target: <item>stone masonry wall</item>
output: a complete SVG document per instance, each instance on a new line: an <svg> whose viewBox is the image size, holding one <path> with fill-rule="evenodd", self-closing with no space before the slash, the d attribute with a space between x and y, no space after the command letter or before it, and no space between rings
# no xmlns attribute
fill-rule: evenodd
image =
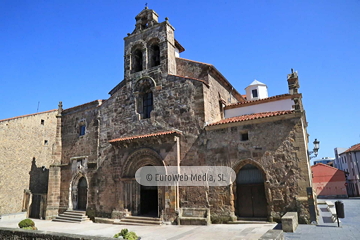
<svg viewBox="0 0 360 240"><path fill-rule="evenodd" d="M56 116L56 110L18 117L10 119L0 120L0 163L1 167L0 176L0 214L14 213L22 211L22 205L24 193L24 189L30 189L31 184L33 191L40 191L43 193L44 184L47 186L47 179L40 176L30 175L32 173L48 174L48 171L42 171L42 166L45 166L48 170L51 163L51 157L54 141L55 143ZM37 183L38 181L46 181L46 182Z"/></svg>
<svg viewBox="0 0 360 240"><path fill-rule="evenodd" d="M222 119L222 115L220 111L220 101L222 100L226 102L226 104L236 103L238 102L231 91L232 91L229 87L225 87L221 80L212 74L209 74L208 80L210 87L206 89L204 89L205 115L205 120L207 123L211 123L219 121Z"/></svg>
<svg viewBox="0 0 360 240"><path fill-rule="evenodd" d="M204 108L203 97L203 83L195 80L191 80L175 76L170 75L166 78L156 80L157 88L153 90L154 108L149 119L136 119L135 110L135 98L132 88L133 84L129 83L112 95L113 96L101 106L100 115L100 155L98 163L98 170L97 175L99 179L97 187L98 195L97 210L98 214L110 214L113 209L121 208L118 203L124 195L121 192L115 193L120 187L119 182L123 168L123 164L131 153L142 148L150 148L160 155L167 165L176 165L176 159L173 152L174 138L168 137L161 141L149 139L125 146L112 146L108 141L115 138L153 133L172 130L176 129L183 132L181 139L182 158L184 157L187 151L192 145L204 124L203 115Z"/></svg>
<svg viewBox="0 0 360 240"><path fill-rule="evenodd" d="M98 118L98 107L103 101L94 101L77 107L64 110L61 117L62 123L62 155L61 178L61 183L60 192L61 196L60 205L60 212L62 212L70 206L68 201L73 200L69 196L69 190L72 183L76 184L76 180L72 182L77 176L85 176L88 182L88 186L92 184L93 179L92 178L93 173L96 169L97 158L98 154L98 131L99 127ZM88 194L88 205L89 207L94 205L93 194ZM80 126L85 124L85 135L80 135ZM89 187L89 191L93 191L93 187ZM78 161L81 161L81 166L78 166Z"/></svg>
<svg viewBox="0 0 360 240"><path fill-rule="evenodd" d="M303 136L301 117L294 117L294 118L272 121L268 119L252 121L248 121L224 128L213 129L209 129L206 133L207 144L205 149L206 153L206 161L208 165L219 165L232 167L237 174L241 167L248 163L257 166L265 175L265 188L268 204L268 216L277 221L288 211L298 211L302 223L306 222L310 219L307 210L300 207L306 203L302 199L306 197L306 187L310 187L305 148L301 148L301 140L298 140ZM211 188L208 193L211 212L216 215L233 212L235 206L234 202L236 194L236 187L225 189ZM245 131L248 131L249 140L245 141L241 141L240 134ZM205 198L202 204L206 204ZM221 143L218 139L222 139Z"/></svg>

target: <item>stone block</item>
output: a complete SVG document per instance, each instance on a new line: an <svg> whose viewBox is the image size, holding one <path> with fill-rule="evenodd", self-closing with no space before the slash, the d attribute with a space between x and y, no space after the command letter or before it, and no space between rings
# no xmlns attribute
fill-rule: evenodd
<svg viewBox="0 0 360 240"><path fill-rule="evenodd" d="M282 228L284 232L295 232L298 226L298 216L297 212L287 212L281 219L282 224Z"/></svg>
<svg viewBox="0 0 360 240"><path fill-rule="evenodd" d="M178 222L179 225L207 225L211 224L210 215L210 209L206 208L181 208L179 213Z"/></svg>

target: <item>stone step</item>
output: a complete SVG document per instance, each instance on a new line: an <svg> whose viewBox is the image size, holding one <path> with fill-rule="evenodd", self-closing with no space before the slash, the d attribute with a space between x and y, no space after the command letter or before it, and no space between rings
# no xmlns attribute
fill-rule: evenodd
<svg viewBox="0 0 360 240"><path fill-rule="evenodd" d="M267 218L265 217L238 217L237 220L240 221L256 221L267 222Z"/></svg>
<svg viewBox="0 0 360 240"><path fill-rule="evenodd" d="M263 221L251 221L241 220L238 220L234 221L229 221L228 224L272 224L271 222Z"/></svg>
<svg viewBox="0 0 360 240"><path fill-rule="evenodd" d="M54 222L60 222L73 223L77 223L81 224L79 223L91 222L91 220L80 221L76 221L64 219L57 218L52 220Z"/></svg>
<svg viewBox="0 0 360 240"><path fill-rule="evenodd" d="M136 216L128 216L124 218L129 219L131 219L144 220L160 221L162 220L160 218L152 217Z"/></svg>
<svg viewBox="0 0 360 240"><path fill-rule="evenodd" d="M132 223L147 224L160 225L161 223L161 221L153 221L149 220L131 219L124 218L126 219L121 219L120 223L125 223L123 222Z"/></svg>
<svg viewBox="0 0 360 240"><path fill-rule="evenodd" d="M85 216L81 217L73 217L65 215L60 215L56 217L59 219L66 219L76 221L83 221L90 220L89 218Z"/></svg>
<svg viewBox="0 0 360 240"><path fill-rule="evenodd" d="M149 217L137 216L129 216L119 220L121 221L115 224L117 224L137 225L161 225L161 221L160 218Z"/></svg>
<svg viewBox="0 0 360 240"><path fill-rule="evenodd" d="M122 221L114 223L114 225L126 225L141 226L148 226L161 225L159 224L151 224L139 223L127 222L123 222Z"/></svg>
<svg viewBox="0 0 360 240"><path fill-rule="evenodd" d="M65 211L63 214L71 215L78 216L82 216L86 215L86 213L82 213L69 211Z"/></svg>
<svg viewBox="0 0 360 240"><path fill-rule="evenodd" d="M74 210L76 211L70 210L68 210L58 216L54 219L52 220L55 222L63 222L76 223L87 222L92 221L86 216L86 212L84 211L80 211Z"/></svg>
<svg viewBox="0 0 360 240"><path fill-rule="evenodd" d="M64 214L60 214L59 217L64 217L74 219L81 219L79 220L84 219L88 219L88 217L86 216L77 216Z"/></svg>

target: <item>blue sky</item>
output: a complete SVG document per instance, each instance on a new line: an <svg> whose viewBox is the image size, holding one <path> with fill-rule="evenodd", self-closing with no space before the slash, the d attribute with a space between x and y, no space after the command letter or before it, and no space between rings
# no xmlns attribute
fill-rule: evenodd
<svg viewBox="0 0 360 240"><path fill-rule="evenodd" d="M270 96L288 93L286 77L292 67L298 71L304 106L306 111L310 138L310 149L315 138L321 140L319 158L328 156L333 157L333 147L347 147L360 142L359 118L360 70L360 0L333 1L309 0L290 1L270 0L240 1L236 0L218 1L179 0L175 1L155 0L140 1L100 0L53 1L37 0L1 0L0 5L0 119L49 110L57 108L58 101L63 101L64 109L98 99L107 99L109 91L123 79L123 38L134 29L135 21L134 17L144 8L145 2L158 13L161 22L167 17L176 30L175 37L187 50L180 55L184 58L213 64L234 86L241 93L245 93L244 88L256 79L268 85Z"/></svg>

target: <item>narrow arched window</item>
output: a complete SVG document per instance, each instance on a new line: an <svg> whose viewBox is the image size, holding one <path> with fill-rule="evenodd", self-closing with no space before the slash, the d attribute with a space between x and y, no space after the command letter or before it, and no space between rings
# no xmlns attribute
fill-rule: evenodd
<svg viewBox="0 0 360 240"><path fill-rule="evenodd" d="M150 48L150 52L149 57L150 55L149 63L150 61L150 67L154 67L160 65L160 49L158 44L152 44Z"/></svg>
<svg viewBox="0 0 360 240"><path fill-rule="evenodd" d="M153 95L151 91L144 93L142 97L143 103L143 118L150 118L150 113L153 109Z"/></svg>
<svg viewBox="0 0 360 240"><path fill-rule="evenodd" d="M138 72L143 70L143 55L141 50L140 49L136 49L132 54L132 62L133 60L132 66L133 72Z"/></svg>

